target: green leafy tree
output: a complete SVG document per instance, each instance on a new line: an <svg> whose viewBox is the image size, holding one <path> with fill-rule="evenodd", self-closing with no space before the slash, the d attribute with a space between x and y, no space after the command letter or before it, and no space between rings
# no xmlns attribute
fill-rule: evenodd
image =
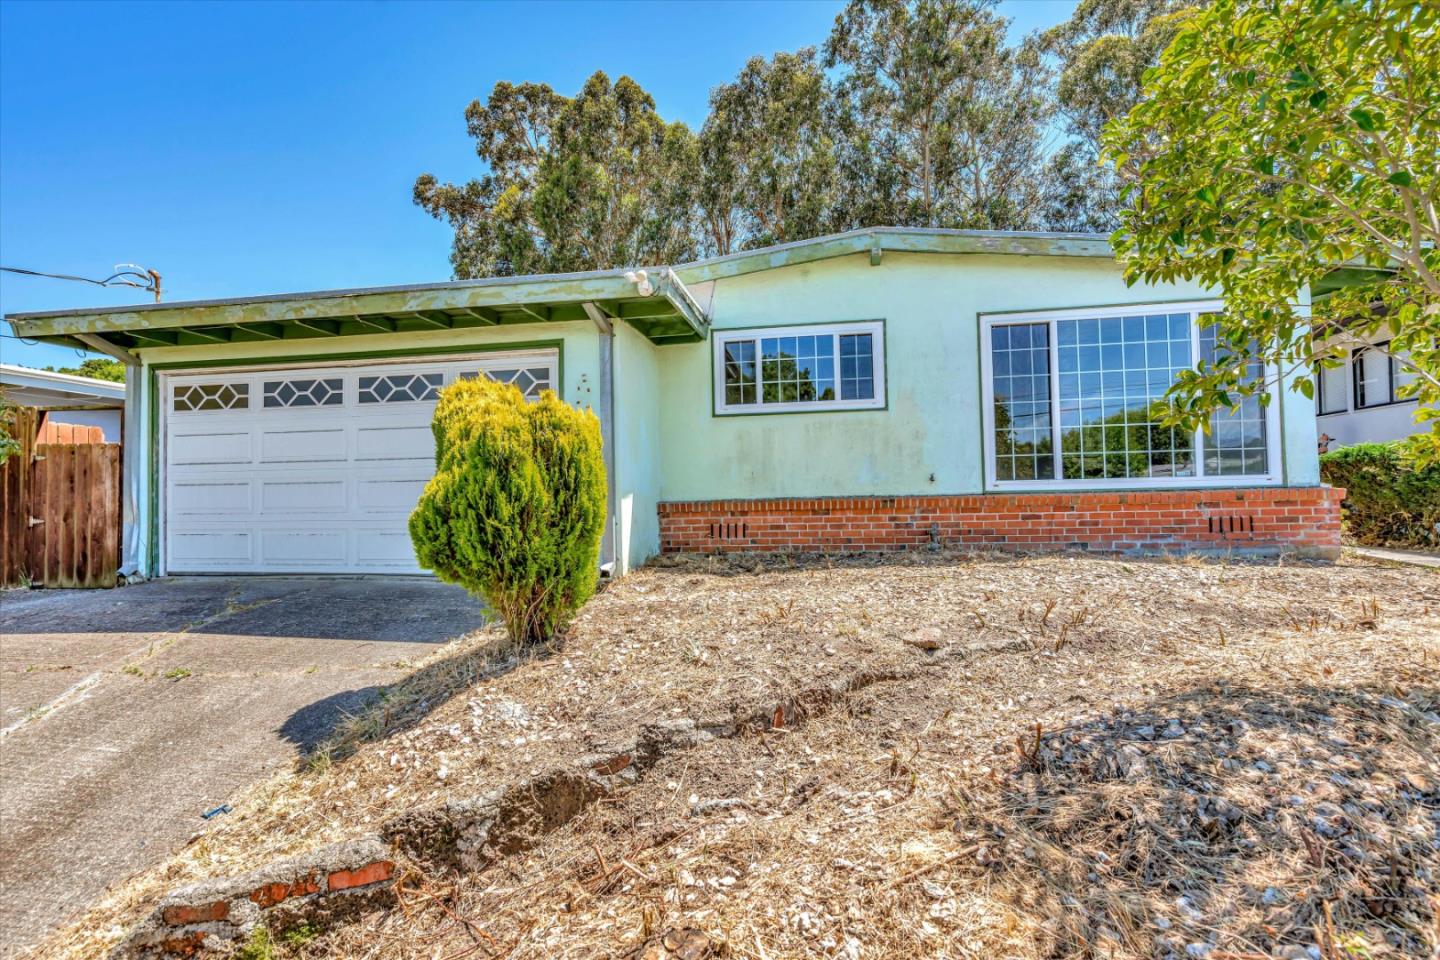
<svg viewBox="0 0 1440 960"><path fill-rule="evenodd" d="M410 518L409 529L419 563L445 581L457 584L484 598L503 621L512 640L519 645L552 640L595 590L606 507L606 480L598 418L592 412L573 409L548 390L533 404L514 386L477 378L458 381L441 392L432 424L436 445L436 469Z"/></svg>
<svg viewBox="0 0 1440 960"><path fill-rule="evenodd" d="M13 455L17 454L21 448L20 440L13 434L16 428L16 407L3 392L0 392L0 465L4 464Z"/></svg>
<svg viewBox="0 0 1440 960"><path fill-rule="evenodd" d="M1101 136L1106 124L1130 110L1141 98L1144 75L1156 62L1194 6L1177 0L1081 0L1068 20L1046 31L1034 40L1035 47L1056 64L1055 104L1071 139L1051 156L1045 181L1048 185L1045 220L1052 229L1108 232L1118 226L1120 182L1114 169L1100 163Z"/></svg>
<svg viewBox="0 0 1440 960"><path fill-rule="evenodd" d="M575 98L565 98L544 84L497 84L485 104L474 100L466 110L467 124L486 174L465 184L440 183L429 173L416 179L414 202L455 229L451 260L455 275L462 278L595 269L683 260L695 256L695 184L698 178L698 151L693 133L681 123L667 123L657 114L653 98L627 76L613 83L603 72L595 73Z"/></svg>
<svg viewBox="0 0 1440 960"><path fill-rule="evenodd" d="M1401 395L1419 398L1419 419L1438 421L1415 447L1426 460L1440 457L1440 169L1440 5L1402 0L1219 0L1186 20L1145 83L1144 99L1103 135L1108 156L1134 180L1115 242L1129 281L1196 280L1224 291L1227 307L1217 319L1217 339L1225 348L1214 363L1183 374L1174 391L1176 420L1193 426L1212 410L1265 388L1264 380L1246 378L1246 368L1258 358L1287 371L1333 360L1314 354L1316 342L1344 345L1389 336L1388 349L1414 377ZM1295 306L1298 297L1342 268L1353 284L1317 302L1318 336L1312 337L1311 320ZM1296 387L1311 397L1314 381L1301 376Z"/></svg>
<svg viewBox="0 0 1440 960"><path fill-rule="evenodd" d="M834 108L836 128L842 132L842 181L851 188L838 200L835 221L848 227L887 223L933 227L1012 228L1032 226L1040 210L1044 133L1052 111L1044 94L1043 69L1037 51L1006 46L1007 21L994 13L992 0L852 0L838 16L825 48L825 66L840 69Z"/></svg>
<svg viewBox="0 0 1440 960"><path fill-rule="evenodd" d="M703 169L700 198L707 249L720 254L820 235L825 232L836 175L835 151L826 111L830 93L812 47L793 53L778 53L772 58L752 57L734 80L711 91L709 115L699 136Z"/></svg>
<svg viewBox="0 0 1440 960"><path fill-rule="evenodd" d="M54 372L115 382L125 382L125 365L117 360L106 358L87 358L76 367L48 367L44 369Z"/></svg>

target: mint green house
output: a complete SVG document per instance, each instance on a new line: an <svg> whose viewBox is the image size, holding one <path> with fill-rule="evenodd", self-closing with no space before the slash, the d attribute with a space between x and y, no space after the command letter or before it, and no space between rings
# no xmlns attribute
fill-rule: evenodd
<svg viewBox="0 0 1440 960"><path fill-rule="evenodd" d="M876 228L671 267L453 282L10 316L18 335L106 352L130 364L126 395L126 571L149 575L205 573L418 573L405 520L433 466L429 420L436 392L455 378L484 375L514 383L532 396L547 388L601 416L611 487L605 560L618 575L661 551L860 550L940 545L1333 552L1339 542L1337 493L1319 485L1314 404L1276 383L1271 401L1216 415L1210 431L1186 435L1156 423L1152 406L1176 374L1215 349L1198 318L1219 306L1213 293L1194 286L1127 287L1103 236Z"/></svg>

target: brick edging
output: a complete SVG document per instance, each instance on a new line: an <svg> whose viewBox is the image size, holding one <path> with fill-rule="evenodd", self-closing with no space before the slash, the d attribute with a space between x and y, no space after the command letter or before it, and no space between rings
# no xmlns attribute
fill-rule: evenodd
<svg viewBox="0 0 1440 960"><path fill-rule="evenodd" d="M326 845L305 854L281 860L240 876L201 882L176 890L162 899L148 919L114 950L111 957L194 956L211 952L228 952L262 923L281 931L310 920L340 918L393 900L393 880L397 867L393 849L377 836Z"/></svg>
<svg viewBox="0 0 1440 960"><path fill-rule="evenodd" d="M793 498L662 502L658 506L662 552L845 552L899 550L927 546L967 546L1001 549L1079 549L1128 552L1191 551L1295 552L1323 556L1337 555L1340 545L1340 503L1345 491L1331 486L1303 487L1192 488L1180 490L1098 491Z"/></svg>

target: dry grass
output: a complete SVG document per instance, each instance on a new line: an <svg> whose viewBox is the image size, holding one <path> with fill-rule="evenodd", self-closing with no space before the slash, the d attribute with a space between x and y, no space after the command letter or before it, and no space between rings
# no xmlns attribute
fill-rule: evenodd
<svg viewBox="0 0 1440 960"><path fill-rule="evenodd" d="M491 787L619 738L654 719L703 715L865 666L927 669L919 679L874 685L837 712L797 730L706 745L662 761L636 788L596 806L540 846L467 878L408 875L403 908L327 934L296 953L353 957L583 957L620 955L671 929L695 928L697 956L1139 956L1253 954L1314 943L1332 956L1425 955L1437 945L1433 891L1440 864L1437 680L1440 676L1440 580L1433 572L1351 559L1332 567L1059 556L1027 558L930 555L840 562L685 561L647 568L596 597L559 649L511 659L487 631L418 671L414 684L350 726L321 762L269 782L170 862L131 881L42 948L41 957L95 956L167 888L371 829L403 807ZM905 642L919 635L941 645L928 654Z"/></svg>

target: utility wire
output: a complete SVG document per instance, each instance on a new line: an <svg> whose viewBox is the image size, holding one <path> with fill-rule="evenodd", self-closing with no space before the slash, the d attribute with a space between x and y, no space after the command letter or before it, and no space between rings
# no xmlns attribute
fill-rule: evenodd
<svg viewBox="0 0 1440 960"><path fill-rule="evenodd" d="M161 276L158 272L133 264L121 264L114 267L115 273L101 280L66 274L59 274L14 267L0 266L0 271L22 275L82 282L104 287L115 286L126 286L145 290L154 294L156 302L161 301Z"/></svg>

